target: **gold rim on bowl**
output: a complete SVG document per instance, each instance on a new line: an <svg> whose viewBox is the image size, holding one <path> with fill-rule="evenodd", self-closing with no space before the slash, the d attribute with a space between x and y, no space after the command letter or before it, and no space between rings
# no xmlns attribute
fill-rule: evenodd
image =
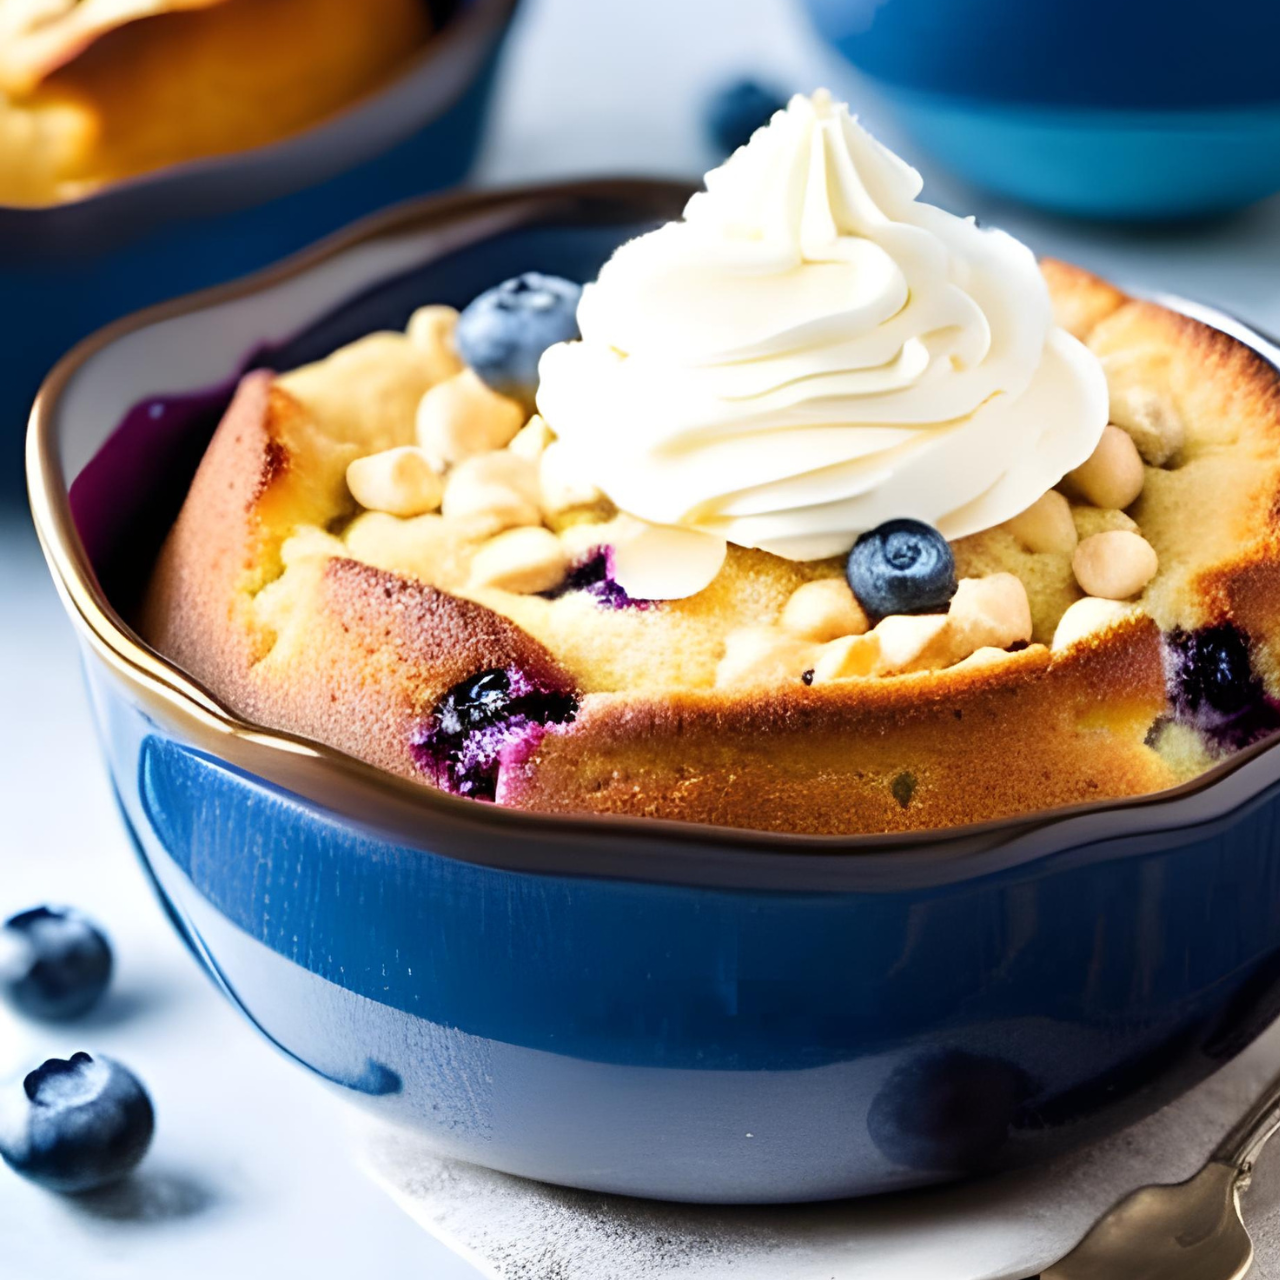
<svg viewBox="0 0 1280 1280"><path fill-rule="evenodd" d="M78 371L100 351L142 328L228 301L242 299L303 273L355 247L399 232L441 230L475 219L497 220L505 228L567 214L668 218L678 213L691 189L687 184L639 179L606 179L427 197L373 215L264 271L140 311L113 323L81 342L57 364L42 384L31 411L26 448L28 486L36 531L63 604L92 651L146 712L209 755L366 826L422 847L445 845L450 856L535 870L568 863L579 873L684 879L688 859L701 860L713 880L741 882L746 860L777 855L795 872L804 861L810 874L784 877L792 887L834 887L843 881L834 864L866 863L880 853L900 863L914 854L953 863L945 879L974 874L973 857L1018 850L1017 862L1039 855L1047 843L1058 848L1160 830L1223 815L1188 815L1183 801L1216 788L1278 745L1274 738L1248 746L1186 784L1146 795L1060 807L964 826L914 832L846 836L789 834L615 815L550 815L479 804L385 772L324 744L252 723L229 709L200 684L145 644L106 599L76 531L56 440L59 402ZM1072 840L1044 841L1051 829L1104 815L1132 815L1130 821L1086 824ZM631 856L599 866L583 862L588 845ZM1228 798L1227 812L1275 780L1269 775ZM778 868L764 880L777 884Z"/></svg>

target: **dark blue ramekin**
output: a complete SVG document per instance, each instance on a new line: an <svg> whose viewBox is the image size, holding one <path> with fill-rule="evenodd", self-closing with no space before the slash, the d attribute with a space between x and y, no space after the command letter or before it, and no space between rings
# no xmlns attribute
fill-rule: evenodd
<svg viewBox="0 0 1280 1280"><path fill-rule="evenodd" d="M1164 219L1209 214L1242 206L1280 190L1280 86L1275 51L1280 42L1280 7L1271 0L1226 0L1211 6L1196 0L802 0L820 33L870 79L920 145L960 175L995 191L1059 212L1101 218Z"/></svg>
<svg viewBox="0 0 1280 1280"><path fill-rule="evenodd" d="M518 0L427 0L440 28L403 70L375 93L297 135L249 151L172 166L103 188L81 199L49 208L0 208L0 466L0 491L18 491L20 470L5 468L7 441L15 441L40 381L67 348L111 320L157 302L255 271L392 202L455 184L466 175L477 153L498 57Z"/></svg>
<svg viewBox="0 0 1280 1280"><path fill-rule="evenodd" d="M125 619L233 381L244 364L296 365L377 326L402 325L415 304L460 301L525 267L589 278L618 241L678 212L687 192L670 185L614 182L443 198L391 212L268 274L123 321L77 349L51 375L34 410L27 457L35 518L54 576L81 637L91 696L122 813L173 922L228 996L280 1050L392 1122L421 1131L443 1152L511 1172L581 1187L690 1201L782 1201L846 1196L924 1184L1040 1159L1129 1123L1173 1098L1240 1051L1280 1010L1280 753L1262 743L1176 791L927 834L855 838L798 837L639 820L532 815L454 798L385 774L328 748L247 723L140 641Z"/></svg>

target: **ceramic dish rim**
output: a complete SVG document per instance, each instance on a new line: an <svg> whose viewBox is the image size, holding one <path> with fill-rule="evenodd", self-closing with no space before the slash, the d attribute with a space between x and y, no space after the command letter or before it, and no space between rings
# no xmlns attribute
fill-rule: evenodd
<svg viewBox="0 0 1280 1280"><path fill-rule="evenodd" d="M504 207L526 205L530 215L549 214L581 200L636 206L636 211L684 198L693 188L687 183L649 179L607 178L444 194L414 200L370 216L263 271L135 312L108 325L75 346L45 378L31 410L26 446L27 482L36 531L63 604L88 644L141 701L183 722L199 750L260 780L292 791L331 813L366 825L371 818L334 804L331 791L292 782L341 779L388 809L388 823L402 834L434 816L501 842L532 838L539 847L560 836L617 845L632 843L695 856L721 855L741 869L743 860L778 854L791 866L811 856L825 864L875 861L880 854L898 863L912 853L959 862L1019 845L1026 861L1041 855L1024 840L1086 819L1080 838L1048 842L1058 848L1080 847L1120 834L1106 825L1107 818L1136 814L1122 833L1140 835L1187 826L1179 803L1206 794L1246 771L1248 784L1210 816L1216 820L1248 803L1275 780L1274 771L1246 769L1280 747L1280 735L1251 745L1179 787L1137 796L1052 808L964 826L885 834L811 835L648 818L585 814L551 815L479 804L385 772L325 744L255 724L226 707L204 687L146 645L119 615L103 593L75 528L57 446L60 399L75 374L102 350L138 330L216 305L250 297L358 246L396 233L449 224ZM1209 307L1161 294L1160 301L1247 334L1279 360L1280 353L1247 325ZM650 879L651 869L579 867L578 873ZM233 745L280 768L269 773L235 763ZM989 867L955 867L946 879L965 878ZM501 864L505 857L484 853L471 860Z"/></svg>

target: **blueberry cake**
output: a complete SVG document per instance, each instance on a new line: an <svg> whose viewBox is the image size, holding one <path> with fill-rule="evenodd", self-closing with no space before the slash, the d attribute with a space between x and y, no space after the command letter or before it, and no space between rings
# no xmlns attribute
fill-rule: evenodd
<svg viewBox="0 0 1280 1280"><path fill-rule="evenodd" d="M587 287L532 272L489 289L463 310L424 305L401 332L374 333L303 369L248 374L213 439L156 565L139 627L146 640L247 719L324 742L397 774L463 797L541 812L615 814L804 833L867 833L937 828L1174 787L1280 725L1280 388L1276 370L1235 339L1057 261L1039 262L1016 240L918 201L919 175L869 137L842 107L823 94L795 99L709 178L680 220L624 245Z"/></svg>
<svg viewBox="0 0 1280 1280"><path fill-rule="evenodd" d="M428 38L431 26L425 0L218 0L4 0L0 5L0 204L38 206L73 199L99 186L164 166L267 144L311 125L380 85Z"/></svg>

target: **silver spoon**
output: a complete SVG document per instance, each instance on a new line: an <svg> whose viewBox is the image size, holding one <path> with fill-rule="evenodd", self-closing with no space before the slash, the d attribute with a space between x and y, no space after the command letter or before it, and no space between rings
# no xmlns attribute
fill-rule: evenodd
<svg viewBox="0 0 1280 1280"><path fill-rule="evenodd" d="M1101 1218L1069 1254L1045 1270L1039 1280L1242 1280L1253 1262L1253 1247L1241 1217L1240 1196L1249 1186L1254 1165L1267 1141L1280 1129L1280 1078L1278 1074L1246 1113L1215 1148L1205 1165L1192 1178L1179 1184L1146 1186L1124 1197Z"/></svg>

